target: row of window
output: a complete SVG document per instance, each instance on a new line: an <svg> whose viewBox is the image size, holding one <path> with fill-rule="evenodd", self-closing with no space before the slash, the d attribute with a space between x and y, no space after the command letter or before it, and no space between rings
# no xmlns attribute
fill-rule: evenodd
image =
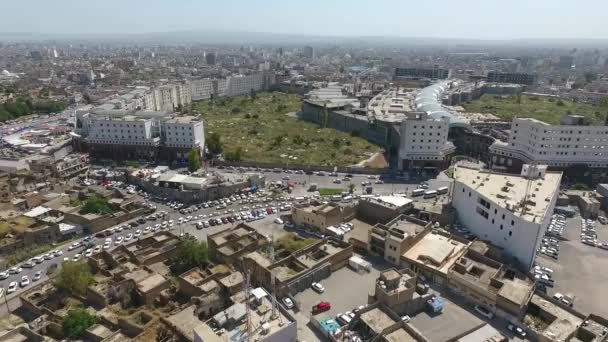
<svg viewBox="0 0 608 342"><path fill-rule="evenodd" d="M416 140L414 139L412 139L412 143L416 143ZM424 140L422 139L420 139L420 143L424 143ZM430 139L429 138L428 143L432 143L432 140ZM441 140L436 140L436 143L439 143L440 141Z"/></svg>

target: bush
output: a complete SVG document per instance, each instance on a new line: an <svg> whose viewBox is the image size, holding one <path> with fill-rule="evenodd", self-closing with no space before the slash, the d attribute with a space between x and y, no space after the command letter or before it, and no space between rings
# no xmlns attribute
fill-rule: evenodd
<svg viewBox="0 0 608 342"><path fill-rule="evenodd" d="M562 100L558 100L556 103L557 106L564 106L565 104Z"/></svg>
<svg viewBox="0 0 608 342"><path fill-rule="evenodd" d="M241 112L241 109L237 107L233 107L235 108L232 108L231 112L233 113L231 114L237 114Z"/></svg>
<svg viewBox="0 0 608 342"><path fill-rule="evenodd" d="M276 240L274 243L275 249L282 249L292 253L314 243L317 240L311 239L304 239L299 237L292 233L290 233Z"/></svg>
<svg viewBox="0 0 608 342"><path fill-rule="evenodd" d="M208 262L208 250L206 242L193 239L187 239L180 242L177 247L177 255L172 259L173 263L171 267L174 274L180 274L196 267L204 267Z"/></svg>
<svg viewBox="0 0 608 342"><path fill-rule="evenodd" d="M82 339L84 336L87 329L94 325L97 321L97 317L91 314L83 308L75 308L69 310L66 316L63 321L62 326L63 333L68 339L73 340Z"/></svg>
<svg viewBox="0 0 608 342"><path fill-rule="evenodd" d="M97 214L110 214L114 212L114 209L105 198L99 195L93 195L88 197L81 208L80 213L85 214L90 214L88 213Z"/></svg>
<svg viewBox="0 0 608 342"><path fill-rule="evenodd" d="M55 281L55 286L59 289L64 290L71 294L84 295L88 286L92 285L94 282L93 276L87 263L82 261L76 262L68 261L62 263L62 268Z"/></svg>

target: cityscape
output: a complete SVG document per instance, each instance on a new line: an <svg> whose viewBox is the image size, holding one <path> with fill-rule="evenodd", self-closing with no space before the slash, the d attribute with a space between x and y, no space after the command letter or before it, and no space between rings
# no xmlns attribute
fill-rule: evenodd
<svg viewBox="0 0 608 342"><path fill-rule="evenodd" d="M608 282L608 81L608 31L592 23L602 18L541 0L535 5L556 7L538 12L535 24L527 14L502 28L503 15L491 7L469 8L485 27L475 28L464 8L439 0L458 22L437 25L444 18L397 18L417 6L397 4L391 14L386 0L347 12L338 5L313 1L318 18L300 4L178 4L155 0L155 8L110 0L105 11L95 4L76 4L61 0L52 5L33 2L7 4L0 16L0 341L317 342L498 342L507 341L608 342L608 299L601 293ZM533 9L517 2L505 15ZM567 14L572 31L558 29ZM587 0L595 3L599 14L608 4ZM418 5L430 14L431 4ZM23 13L31 5L31 18Z"/></svg>

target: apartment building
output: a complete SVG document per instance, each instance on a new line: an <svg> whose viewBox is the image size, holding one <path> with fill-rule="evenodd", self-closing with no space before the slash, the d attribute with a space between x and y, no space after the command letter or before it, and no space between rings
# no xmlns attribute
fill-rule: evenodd
<svg viewBox="0 0 608 342"><path fill-rule="evenodd" d="M535 85L537 80L537 75L533 74L521 73L511 72L507 72L489 71L487 75L487 82L508 83L512 83L528 85Z"/></svg>
<svg viewBox="0 0 608 342"><path fill-rule="evenodd" d="M217 94L214 90L214 80L207 78L205 79L192 80L187 83L189 84L192 98L192 100L203 100L211 98L211 96Z"/></svg>
<svg viewBox="0 0 608 342"><path fill-rule="evenodd" d="M536 253L553 212L558 195L562 172L547 172L547 165L525 165L520 175L493 173L460 166L455 169L454 175L455 181L453 192L452 205L456 210L459 221L480 239L491 243L502 248L505 255L513 258L524 268L530 268L534 263Z"/></svg>
<svg viewBox="0 0 608 342"><path fill-rule="evenodd" d="M248 75L239 75L231 76L227 81L227 91L226 95L230 97L234 96L250 94L251 91L260 91L263 87L263 74L259 73Z"/></svg>
<svg viewBox="0 0 608 342"><path fill-rule="evenodd" d="M203 122L196 117L184 116L178 117L175 113L112 110L93 110L93 111L76 112L76 133L80 135L79 139L86 143L92 158L107 158L117 160L129 159L134 160L142 159L151 160L161 157L169 161L184 159L192 148L198 147L203 154L205 138Z"/></svg>
<svg viewBox="0 0 608 342"><path fill-rule="evenodd" d="M414 167L440 167L448 162L450 155L454 153L456 149L454 145L448 141L449 119L436 119L432 118L425 112L412 112L407 114L407 117L401 122L400 131L401 139L399 151L399 169L406 170Z"/></svg>
<svg viewBox="0 0 608 342"><path fill-rule="evenodd" d="M395 69L395 77L407 77L409 78L414 77L418 78L441 79L447 79L451 77L451 70L437 67L429 68L405 67L400 67Z"/></svg>
<svg viewBox="0 0 608 342"><path fill-rule="evenodd" d="M575 165L585 165L591 168L608 168L608 126L595 126L585 125L583 120L576 116L570 116L562 120L562 125L551 125L535 119L527 118L517 118L513 120L507 142L496 141L490 146L491 162L495 168L520 169L521 165L529 163L545 164L553 168L563 168Z"/></svg>

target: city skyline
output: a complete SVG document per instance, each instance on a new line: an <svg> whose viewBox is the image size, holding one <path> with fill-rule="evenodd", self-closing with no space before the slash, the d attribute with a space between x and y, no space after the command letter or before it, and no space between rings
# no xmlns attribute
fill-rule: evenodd
<svg viewBox="0 0 608 342"><path fill-rule="evenodd" d="M485 40L538 39L608 39L608 29L602 23L602 15L608 8L608 3L594 0L583 0L577 5L595 10L573 12L569 4L556 4L548 0L529 2L518 0L510 3L508 7L476 0L466 0L457 4L442 0L431 3L406 3L387 0L372 3L360 0L346 2L340 1L328 3L314 0L301 5L272 1L261 3L251 3L239 0L225 3L201 3L194 1L182 1L177 5L164 0L122 2L112 0L101 3L84 3L68 0L49 3L31 0L3 4L3 12L0 16L0 33L28 33L44 35L103 35L195 31L264 32L280 34L340 37L366 37L370 36L393 37L446 38Z"/></svg>

